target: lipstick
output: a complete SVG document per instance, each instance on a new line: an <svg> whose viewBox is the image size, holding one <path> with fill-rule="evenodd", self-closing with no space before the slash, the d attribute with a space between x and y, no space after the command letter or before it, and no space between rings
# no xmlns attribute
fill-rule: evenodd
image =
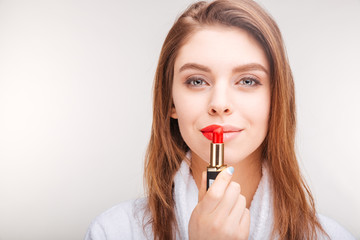
<svg viewBox="0 0 360 240"><path fill-rule="evenodd" d="M211 186L217 176L221 171L227 167L224 163L224 153L223 132L223 128L220 126L214 130L213 133L212 143L210 145L210 162L208 167L207 168L207 189Z"/></svg>

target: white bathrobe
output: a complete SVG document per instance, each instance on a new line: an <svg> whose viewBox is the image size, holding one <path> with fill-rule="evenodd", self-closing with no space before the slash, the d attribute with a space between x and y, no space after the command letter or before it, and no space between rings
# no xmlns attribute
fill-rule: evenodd
<svg viewBox="0 0 360 240"><path fill-rule="evenodd" d="M128 201L115 206L100 215L92 222L86 235L85 240L103 240L136 239L153 239L151 227L149 224L144 230L143 223L145 215L145 222L148 218L145 212L146 197L132 201ZM179 170L176 174L174 179L175 185L174 193L175 205L175 212L180 232L176 234L176 239L188 239L188 225L191 214L198 201L198 190L187 163L183 161ZM251 203L250 212L251 218L249 239L254 240L263 240L270 239L272 229L273 215L272 198L269 183L269 176L266 167L263 167L261 180ZM355 238L335 221L320 215L318 215L321 224L332 240L354 240Z"/></svg>

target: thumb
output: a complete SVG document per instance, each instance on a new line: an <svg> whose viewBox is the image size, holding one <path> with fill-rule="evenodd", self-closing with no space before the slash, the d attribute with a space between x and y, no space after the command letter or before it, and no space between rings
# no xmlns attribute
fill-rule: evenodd
<svg viewBox="0 0 360 240"><path fill-rule="evenodd" d="M201 183L198 196L198 202L200 202L202 200L206 193L206 177L207 179L206 173L208 172L204 171L202 174Z"/></svg>

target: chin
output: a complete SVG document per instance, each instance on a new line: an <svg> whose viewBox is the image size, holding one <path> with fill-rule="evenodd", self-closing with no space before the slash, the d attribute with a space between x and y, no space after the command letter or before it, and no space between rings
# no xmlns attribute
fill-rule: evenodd
<svg viewBox="0 0 360 240"><path fill-rule="evenodd" d="M237 150L225 149L224 157L225 159L225 164L229 166L235 165L247 161L245 162L252 161L260 161L261 159L261 150L259 146L258 148L252 151L251 150L245 151L244 150L242 151L238 149Z"/></svg>
<svg viewBox="0 0 360 240"><path fill-rule="evenodd" d="M242 162L247 158L245 157L238 157L240 156L235 157L231 157L227 156L227 158L225 155L225 164L228 166L233 166L238 164Z"/></svg>

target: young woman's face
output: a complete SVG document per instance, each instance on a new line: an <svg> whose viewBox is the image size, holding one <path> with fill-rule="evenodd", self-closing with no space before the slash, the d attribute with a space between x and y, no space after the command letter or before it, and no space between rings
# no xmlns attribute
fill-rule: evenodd
<svg viewBox="0 0 360 240"><path fill-rule="evenodd" d="M180 50L175 62L174 70L173 89L172 88L174 106L171 117L177 119L182 137L193 153L209 163L211 135L205 128L213 124L223 126L224 130L225 156L225 164L232 165L241 161L249 156L258 149L267 134L270 105L270 91L269 64L261 45L250 35L245 31L239 29L222 27L207 27L195 33Z"/></svg>

